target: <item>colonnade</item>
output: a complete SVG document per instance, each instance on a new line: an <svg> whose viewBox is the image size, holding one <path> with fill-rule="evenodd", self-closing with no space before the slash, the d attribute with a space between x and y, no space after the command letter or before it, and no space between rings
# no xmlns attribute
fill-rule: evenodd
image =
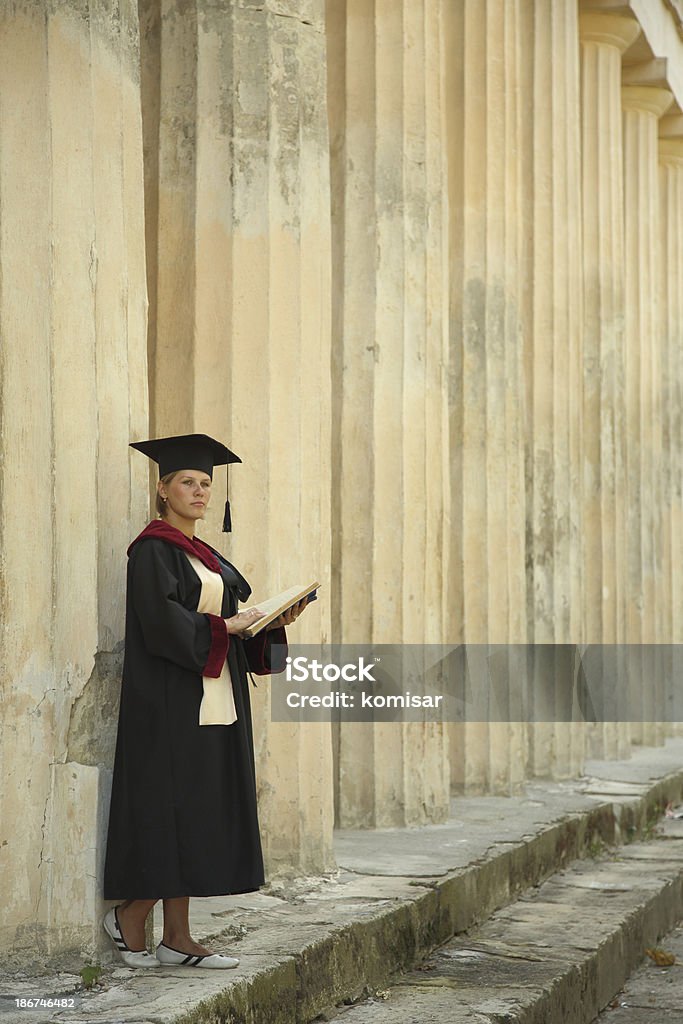
<svg viewBox="0 0 683 1024"><path fill-rule="evenodd" d="M267 685L253 695L263 845L270 875L332 870L332 828L416 825L445 820L451 794L514 793L532 776L575 776L588 756L627 757L633 742L658 745L673 728L667 706L676 669L651 647L682 640L683 591L675 557L682 539L683 342L683 51L672 5L633 0L622 9L598 0L268 0L264 3L134 0L18 0L0 10L0 399L2 701L0 865L13 882L0 932L1 948L97 946L104 839L123 633L124 551L148 518L148 465L126 446L131 439L197 430L225 438L244 460L229 472L235 535L221 536L218 511L201 532L241 567L258 596L319 574L321 598L295 629L301 642L549 645L547 660L535 662L533 722L523 712L517 688L497 693L484 723L271 723ZM625 658L619 681L640 704L632 722L574 722L566 662L556 644L641 644Z"/></svg>

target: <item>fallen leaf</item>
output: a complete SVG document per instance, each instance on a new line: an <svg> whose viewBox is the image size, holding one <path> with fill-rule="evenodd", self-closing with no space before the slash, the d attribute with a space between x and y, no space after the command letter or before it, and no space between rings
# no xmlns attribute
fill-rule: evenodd
<svg viewBox="0 0 683 1024"><path fill-rule="evenodd" d="M652 959L655 964L662 967L671 966L676 963L676 959L675 955L655 946L654 948L647 948L645 951L646 955Z"/></svg>

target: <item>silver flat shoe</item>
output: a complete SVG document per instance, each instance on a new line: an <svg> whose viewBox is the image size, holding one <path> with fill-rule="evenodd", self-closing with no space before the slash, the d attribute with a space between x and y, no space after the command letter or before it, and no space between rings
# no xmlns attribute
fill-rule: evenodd
<svg viewBox="0 0 683 1024"><path fill-rule="evenodd" d="M156 958L161 965L170 966L183 966L216 969L232 969L239 965L240 959L219 954L210 954L198 955L184 953L160 943L156 950Z"/></svg>
<svg viewBox="0 0 683 1024"><path fill-rule="evenodd" d="M108 911L103 920L103 928L114 944L123 962L129 967L148 968L158 968L160 964L156 957L152 956L147 950L137 951L130 950L123 937L117 915L117 908L113 908Z"/></svg>

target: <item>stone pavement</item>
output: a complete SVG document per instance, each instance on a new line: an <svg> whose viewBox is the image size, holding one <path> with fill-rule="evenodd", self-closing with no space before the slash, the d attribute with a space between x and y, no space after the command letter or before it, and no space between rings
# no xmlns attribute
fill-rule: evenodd
<svg viewBox="0 0 683 1024"><path fill-rule="evenodd" d="M234 973L165 968L144 973L120 966L103 937L101 986L88 992L77 988L82 958L64 957L49 964L5 964L0 975L0 1023L118 1024L227 1022L231 1024L288 1024L331 1019L346 1005L349 1024L364 1006L389 1004L389 1000L362 1001L388 989L399 974L422 964L421 977L449 977L448 983L430 986L448 1004L434 1011L439 1022L516 1020L547 1024L587 1023L613 997L649 946L683 914L683 842L683 820L654 825L667 803L683 800L683 740L675 739L662 748L640 750L627 762L589 762L585 777L575 782L535 784L518 798L455 799L447 824L422 828L339 833L336 840L337 872L327 877L274 882L256 895L192 900L193 931L218 951L239 955L242 964ZM17 999L67 999L67 1006L17 1006ZM515 992L507 1004L499 1000L507 978ZM616 857L609 850L625 842Z"/></svg>

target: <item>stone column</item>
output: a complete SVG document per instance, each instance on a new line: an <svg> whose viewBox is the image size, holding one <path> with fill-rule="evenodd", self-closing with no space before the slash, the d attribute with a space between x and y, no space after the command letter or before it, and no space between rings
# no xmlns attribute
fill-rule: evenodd
<svg viewBox="0 0 683 1024"><path fill-rule="evenodd" d="M254 600L316 576L323 584L320 599L290 634L298 642L329 640L330 592L330 362L329 339L330 285L329 188L324 11L322 0L269 1L258 6L195 0L180 7L169 0L144 0L141 5L150 292L154 299L150 330L153 432L159 434L202 430L225 440L244 460L229 475L234 534L222 536L223 476L218 474L214 508L201 534L228 554L252 583ZM270 723L268 684L253 693L260 812L268 870L315 872L331 866L332 803L330 725L299 727Z"/></svg>
<svg viewBox="0 0 683 1024"><path fill-rule="evenodd" d="M669 574L667 586L671 595L671 616L662 639L664 643L679 643L683 637L683 583L677 568L677 554L683 542L683 516L682 499L683 467L683 177L683 115L662 117L659 124L659 144L660 220L662 240L661 263L660 320L667 347L661 375L668 382L666 432L668 459L667 491L663 496L663 505L671 511L664 535L663 563Z"/></svg>
<svg viewBox="0 0 683 1024"><path fill-rule="evenodd" d="M445 427L446 349L445 344L446 256L441 81L441 5L439 0L340 0L328 6L329 98L331 145L333 252L333 565L340 567L334 581L333 634L342 643L444 643L444 608L447 435ZM441 820L447 815L449 798L446 730L441 724L342 724L337 735L337 821L343 827L415 824Z"/></svg>
<svg viewBox="0 0 683 1024"><path fill-rule="evenodd" d="M524 180L529 193L530 241L525 263L528 279L525 366L529 406L527 420L527 591L529 640L535 644L569 645L581 636L581 394L582 328L580 126L577 4L560 0L526 7L524 37L529 47L530 76L525 88L526 108L533 112L525 138L529 171ZM573 659L570 651L559 646L554 657L535 657L532 672L534 723L529 733L529 770L532 775L572 776L580 771L583 759L581 725L570 721L574 712Z"/></svg>
<svg viewBox="0 0 683 1024"><path fill-rule="evenodd" d="M662 245L661 250L660 324L663 344L662 361L662 377L665 400L664 447L666 471L662 496L662 508L665 514L662 526L662 564L666 579L666 587L670 600L670 617L666 623L662 641L666 645L680 643L683 635L683 587L678 566L678 554L683 543L683 500L682 493L683 471L683 222L683 115L667 115L659 121L659 172L660 218ZM677 665L668 663L667 694L678 686ZM666 733L677 733L682 726L673 723L671 714L667 714Z"/></svg>
<svg viewBox="0 0 683 1024"><path fill-rule="evenodd" d="M449 586L450 637L472 644L526 642L526 600L524 563L525 517L523 446L523 389L521 327L521 172L519 142L523 120L517 90L521 71L519 3L499 0L468 0L445 6L447 118L449 166L450 246L450 391L452 566ZM492 703L487 721L452 728L451 740L452 780L459 791L510 793L522 784L525 767L525 730L523 725L497 721ZM519 720L514 694L507 694L507 717Z"/></svg>
<svg viewBox="0 0 683 1024"><path fill-rule="evenodd" d="M147 419L142 170L137 12L134 2L120 2L116 20L105 2L46 4L18 1L0 11L0 334L2 338L0 476L3 581L2 628L2 713L0 809L0 870L7 881L0 946L37 957L66 948L97 949L101 933L101 874L106 823L108 774L101 766L112 762L120 668L115 649L122 637L126 545L143 523L147 506L147 474L129 461L128 440L145 432Z"/></svg>
<svg viewBox="0 0 683 1024"><path fill-rule="evenodd" d="M638 669L642 676L633 680L642 693L642 722L633 724L633 741L651 745L664 739L660 725L663 681L653 646L661 639L658 623L666 620L667 612L663 601L660 508L662 441L662 386L658 313L661 245L659 218L658 120L672 102L671 92L662 88L630 84L621 88L624 113L624 173L626 328L625 333L627 444L627 506L628 584L627 597L629 641L644 644ZM628 81L637 81L637 76L631 73Z"/></svg>
<svg viewBox="0 0 683 1024"><path fill-rule="evenodd" d="M627 641L626 608L628 588L625 565L626 537L625 434L624 275L623 152L621 98L621 56L639 35L639 24L633 19L603 13L583 12L580 18L581 40L583 249L584 281L583 433L584 441L584 620L581 631L586 644L622 645ZM598 712L605 719L588 728L590 754L597 757L627 757L630 749L629 724L614 721L610 683L614 662L611 651L603 663L593 662Z"/></svg>

